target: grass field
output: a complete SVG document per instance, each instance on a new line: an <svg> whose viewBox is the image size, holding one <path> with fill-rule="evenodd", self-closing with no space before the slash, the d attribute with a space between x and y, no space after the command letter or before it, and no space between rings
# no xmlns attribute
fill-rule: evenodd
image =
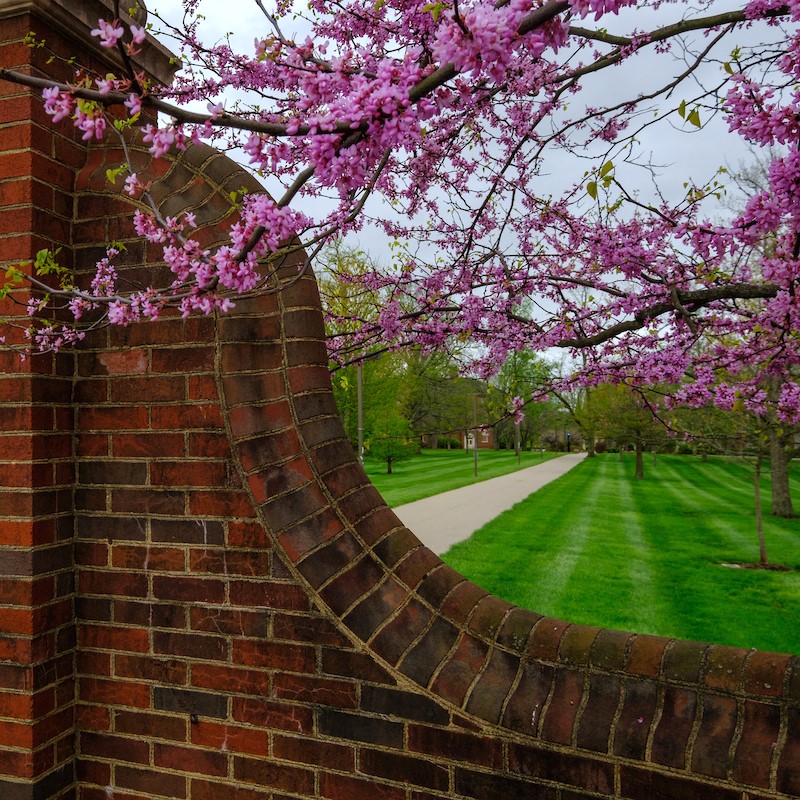
<svg viewBox="0 0 800 800"><path fill-rule="evenodd" d="M657 465L646 464L646 480L634 481L632 455L621 463L614 454L586 460L565 476L548 485L445 553L444 560L476 583L515 604L546 614L584 624L791 653L800 654L800 570L800 519L782 520L769 515L769 483L763 480L764 524L770 560L796 571L782 572L725 567L720 564L758 561L758 548L754 522L752 477L745 464L716 457L705 463L693 456L660 456ZM800 470L793 471L793 495L800 506Z"/></svg>
<svg viewBox="0 0 800 800"><path fill-rule="evenodd" d="M386 463L366 459L365 468L371 480L389 505L393 507L457 488L475 483L473 451L453 450L423 450L419 455L393 465L393 474L386 475ZM522 452L519 466L514 451L502 450L478 450L478 482L512 472L518 469L539 464L544 460L561 455L557 453Z"/></svg>

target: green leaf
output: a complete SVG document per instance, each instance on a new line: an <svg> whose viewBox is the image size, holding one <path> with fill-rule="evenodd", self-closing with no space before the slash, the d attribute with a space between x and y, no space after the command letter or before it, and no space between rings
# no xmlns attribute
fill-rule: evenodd
<svg viewBox="0 0 800 800"><path fill-rule="evenodd" d="M115 168L110 168L106 170L106 175L107 179L110 183L115 184L120 176L127 171L127 167L124 164Z"/></svg>
<svg viewBox="0 0 800 800"><path fill-rule="evenodd" d="M602 178L606 176L613 171L614 167L613 162L609 160L602 166L598 175Z"/></svg>
<svg viewBox="0 0 800 800"><path fill-rule="evenodd" d="M699 112L697 108L691 111L686 119L691 124L699 128L701 124Z"/></svg>
<svg viewBox="0 0 800 800"><path fill-rule="evenodd" d="M430 2L420 10L424 12L429 12L433 15L434 22L438 21L439 16L441 15L442 11L448 8L448 4L441 2Z"/></svg>
<svg viewBox="0 0 800 800"><path fill-rule="evenodd" d="M723 65L724 70L729 74L733 74L735 72L734 71L730 63L731 62L725 62Z"/></svg>
<svg viewBox="0 0 800 800"><path fill-rule="evenodd" d="M597 199L597 191L598 187L596 181L590 181L586 186L586 190L592 199Z"/></svg>
<svg viewBox="0 0 800 800"><path fill-rule="evenodd" d="M681 118L685 118L686 112L686 102L684 99L680 104L678 108L678 113Z"/></svg>

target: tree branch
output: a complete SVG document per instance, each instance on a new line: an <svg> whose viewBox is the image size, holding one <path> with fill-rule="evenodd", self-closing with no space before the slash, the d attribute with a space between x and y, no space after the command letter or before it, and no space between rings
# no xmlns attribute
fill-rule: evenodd
<svg viewBox="0 0 800 800"><path fill-rule="evenodd" d="M623 333L636 330L644 326L648 320L654 319L668 312L677 310L683 314L700 309L720 300L747 299L767 299L775 297L780 288L773 284L742 284L737 286L726 286L675 293L669 301L662 301L640 311L630 319L613 325L590 336L562 339L555 346L581 349L595 346L610 340ZM676 298L682 308L676 308Z"/></svg>

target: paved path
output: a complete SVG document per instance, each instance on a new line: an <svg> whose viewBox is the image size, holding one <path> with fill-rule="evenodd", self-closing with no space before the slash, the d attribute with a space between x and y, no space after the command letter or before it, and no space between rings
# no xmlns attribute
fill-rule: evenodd
<svg viewBox="0 0 800 800"><path fill-rule="evenodd" d="M518 471L396 507L394 511L405 525L419 537L428 547L438 554L445 552L452 544L467 538L484 525L549 482L564 474L576 465L585 457L584 452L564 455Z"/></svg>

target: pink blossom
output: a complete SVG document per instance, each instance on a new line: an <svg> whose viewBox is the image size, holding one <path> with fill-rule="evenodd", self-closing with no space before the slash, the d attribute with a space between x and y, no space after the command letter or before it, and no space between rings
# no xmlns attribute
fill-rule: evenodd
<svg viewBox="0 0 800 800"><path fill-rule="evenodd" d="M146 28L143 26L130 25L130 31L132 35L132 43L136 45L140 45L144 43L146 39Z"/></svg>
<svg viewBox="0 0 800 800"><path fill-rule="evenodd" d="M100 38L100 42L101 46L108 48L114 47L124 34L124 30L119 24L118 19L111 22L107 22L102 18L98 20L98 28L91 30L91 35Z"/></svg>
<svg viewBox="0 0 800 800"><path fill-rule="evenodd" d="M124 102L124 104L129 110L130 117L133 117L140 113L142 107L141 102L141 98L138 94L131 93Z"/></svg>
<svg viewBox="0 0 800 800"><path fill-rule="evenodd" d="M72 97L67 93L62 91L56 87L49 87L42 90L42 96L44 100L44 111L51 116L54 124L72 115L74 108L74 102Z"/></svg>

